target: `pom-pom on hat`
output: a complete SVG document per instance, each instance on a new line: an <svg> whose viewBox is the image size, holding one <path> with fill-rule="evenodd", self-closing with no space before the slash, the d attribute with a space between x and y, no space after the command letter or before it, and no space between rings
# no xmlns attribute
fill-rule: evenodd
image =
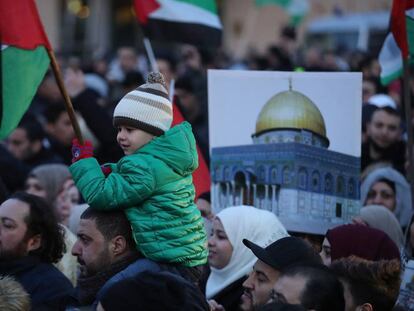
<svg viewBox="0 0 414 311"><path fill-rule="evenodd" d="M169 99L167 90L164 78L160 72L152 72L148 75L147 82L136 89L126 94L119 102L114 110L113 121L114 126L117 127L122 125L140 129L156 136L160 136L171 127L173 115L172 104Z"/></svg>

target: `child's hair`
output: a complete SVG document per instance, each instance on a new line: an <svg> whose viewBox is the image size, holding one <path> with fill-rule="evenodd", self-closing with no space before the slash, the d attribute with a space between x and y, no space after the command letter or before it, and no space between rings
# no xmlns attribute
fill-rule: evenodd
<svg viewBox="0 0 414 311"><path fill-rule="evenodd" d="M113 120L114 126L117 127L122 125L140 129L155 136L160 136L171 127L173 115L172 104L170 100L164 78L160 72L152 72L148 75L147 82L124 96L117 105L114 111Z"/></svg>
<svg viewBox="0 0 414 311"><path fill-rule="evenodd" d="M401 279L400 278L401 267L398 260L369 261L355 256L341 259L333 262L330 268L335 272L338 277L348 284L351 295L356 306L368 303L372 305L374 310L391 310L395 303L398 297Z"/></svg>

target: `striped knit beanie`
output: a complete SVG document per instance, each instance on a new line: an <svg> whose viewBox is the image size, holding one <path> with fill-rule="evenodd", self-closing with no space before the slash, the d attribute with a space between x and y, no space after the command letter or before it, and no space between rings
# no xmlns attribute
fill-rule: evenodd
<svg viewBox="0 0 414 311"><path fill-rule="evenodd" d="M117 127L122 125L140 129L155 136L159 136L169 129L171 125L173 116L172 108L172 104L169 99L165 82L161 73L157 72L152 72L148 75L147 82L136 89L126 94L117 105L114 111L113 120L114 127Z"/></svg>

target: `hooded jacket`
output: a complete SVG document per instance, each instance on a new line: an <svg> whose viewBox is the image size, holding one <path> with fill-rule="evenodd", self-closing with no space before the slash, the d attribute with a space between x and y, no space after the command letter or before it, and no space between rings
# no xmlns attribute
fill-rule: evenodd
<svg viewBox="0 0 414 311"><path fill-rule="evenodd" d="M390 167L386 167L382 168L379 168L371 172L364 180L361 185L361 201L364 206L367 199L368 194L373 185L378 181L382 179L387 179L395 184L396 194L396 207L393 212L402 227L407 227L410 221L410 217L413 213L410 187L404 176L397 171Z"/></svg>
<svg viewBox="0 0 414 311"><path fill-rule="evenodd" d="M71 165L70 170L77 186L87 203L93 208L101 210L123 209L131 225L135 241L138 249L145 257L158 262L181 264L190 267L205 264L207 259L206 238L203 221L194 201L195 192L192 180L192 173L198 166L198 161L195 140L189 123L185 122L172 128L163 135L155 138L134 153L123 157L118 163L109 165L113 172L105 178L96 159L92 158L82 159Z"/></svg>

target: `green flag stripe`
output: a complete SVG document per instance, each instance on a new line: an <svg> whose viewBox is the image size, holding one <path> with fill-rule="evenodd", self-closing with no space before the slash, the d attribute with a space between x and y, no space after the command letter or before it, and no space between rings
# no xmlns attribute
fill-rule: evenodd
<svg viewBox="0 0 414 311"><path fill-rule="evenodd" d="M402 69L400 69L396 71L389 74L390 75L382 76L381 74L381 84L383 85L387 85L393 81L399 78L402 74Z"/></svg>
<svg viewBox="0 0 414 311"><path fill-rule="evenodd" d="M2 83L2 115L0 127L0 139L5 138L17 125L23 115L28 108L36 91L44 76L49 66L49 59L46 50L42 45L34 50L24 50L9 46L1 51Z"/></svg>
<svg viewBox="0 0 414 311"><path fill-rule="evenodd" d="M179 2L184 2L192 5L197 6L211 12L211 13L216 14L217 14L217 9L216 5L215 0L175 0Z"/></svg>

